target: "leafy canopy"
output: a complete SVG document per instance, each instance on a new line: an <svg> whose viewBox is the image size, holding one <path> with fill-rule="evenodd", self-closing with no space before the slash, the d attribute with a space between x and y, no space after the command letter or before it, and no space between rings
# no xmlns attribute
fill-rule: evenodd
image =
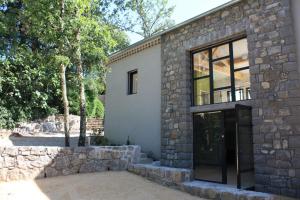
<svg viewBox="0 0 300 200"><path fill-rule="evenodd" d="M124 33L104 19L105 12L100 12L100 6L102 1L76 0L65 0L64 32L60 32L60 0L55 0L51 1L45 0L0 0L0 111L0 127L12 127L15 122L40 118L55 113L62 113L63 109L61 98L61 92L58 66L63 63L67 66L67 83L70 96L71 113L77 114L76 106L79 101L79 97L73 94L78 94L78 82L75 77L76 71L76 64L74 56L76 47L74 30L80 27L82 38L81 42L82 56L85 78L90 79L89 77L98 77L92 80L93 84L97 85L97 89L87 87L86 91L88 98L88 116L99 116L103 115L103 105L98 100L98 95L102 93L104 89L104 77L106 70L105 65L109 53L127 45L128 45L128 39ZM78 17L74 11L79 8L81 14ZM59 46L63 46L63 51L60 50ZM91 96L88 91L93 91ZM87 85L92 83L86 81Z"/></svg>

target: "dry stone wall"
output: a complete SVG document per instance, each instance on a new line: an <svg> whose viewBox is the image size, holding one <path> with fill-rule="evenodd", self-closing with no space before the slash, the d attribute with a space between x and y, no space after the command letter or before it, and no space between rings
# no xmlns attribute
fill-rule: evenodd
<svg viewBox="0 0 300 200"><path fill-rule="evenodd" d="M251 87L253 125L253 137L254 149L256 190L292 196L300 198L300 91L300 84L296 51L296 46L290 0L244 0L201 18L179 28L164 34L161 39L162 53L162 62L161 137L162 144L161 151L161 164L167 166L192 168L193 160L193 138L191 104L191 75L190 56L193 49L205 46L229 39L237 35L245 35L248 41Z"/></svg>
<svg viewBox="0 0 300 200"><path fill-rule="evenodd" d="M165 167L161 166L157 166L149 164L134 164L129 166L128 171L133 173L144 177L150 180L166 186L169 186L174 187L178 186L183 182L187 182L192 180L192 171L188 169L176 168Z"/></svg>
<svg viewBox="0 0 300 200"><path fill-rule="evenodd" d="M68 147L0 147L0 181L8 181L24 179L44 178L49 177L82 173L98 172L110 170L126 170L130 164L139 162L141 148L139 146L131 145L129 146L114 146L92 147L78 147L74 148Z"/></svg>
<svg viewBox="0 0 300 200"><path fill-rule="evenodd" d="M43 119L41 119L30 122L22 122L17 125L18 126L11 131L14 133L18 133L22 135L34 135L42 133L48 134L63 133L64 129L64 122L63 115L53 115ZM87 130L91 132L93 132L98 131L103 129L103 119L99 118L87 118ZM79 133L80 131L80 116L74 115L70 115L69 117L70 133ZM0 129L0 135L2 131Z"/></svg>

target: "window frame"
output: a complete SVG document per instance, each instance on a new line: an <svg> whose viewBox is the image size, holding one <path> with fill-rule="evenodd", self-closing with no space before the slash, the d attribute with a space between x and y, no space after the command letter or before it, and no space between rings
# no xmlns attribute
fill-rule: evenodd
<svg viewBox="0 0 300 200"><path fill-rule="evenodd" d="M235 79L235 72L249 69L250 67L250 63L248 66L235 69L234 66L234 60L233 43L240 40L244 39L248 39L247 38L246 36L240 36L242 37L237 37L232 39L217 43L207 46L206 47L191 51L190 57L191 63L192 85L191 83L192 89L191 95L192 93L191 102L192 106L200 106L213 104L217 104L219 103L214 103L214 92L220 90L226 89L230 89L231 91L232 96L231 97L231 101L227 101L230 102L236 102L236 97L235 90L236 92ZM214 88L213 66L213 63L220 60L224 60L222 59L229 59L230 61L230 81L231 85L226 87ZM210 87L209 93L210 97L210 101L209 104L197 105L195 103L195 96L194 85L195 81L201 79L205 79L203 78L207 78L209 79ZM209 75L207 75L199 77L194 78L194 55L198 53L204 51L208 51L209 55L208 64L209 62ZM229 55L218 58L213 59L212 54L212 49L226 44L228 44L229 48ZM248 60L249 58L249 50L247 45L248 53ZM225 102L219 102L222 103L227 103ZM250 100L248 99L243 99L246 100ZM249 91L251 90L249 87ZM238 101L242 101L244 100L240 100Z"/></svg>
<svg viewBox="0 0 300 200"><path fill-rule="evenodd" d="M127 86L127 95L130 95L137 94L137 87L135 93L133 90L133 76L135 73L138 77L138 71L139 70L135 69L127 72L127 83L128 81Z"/></svg>

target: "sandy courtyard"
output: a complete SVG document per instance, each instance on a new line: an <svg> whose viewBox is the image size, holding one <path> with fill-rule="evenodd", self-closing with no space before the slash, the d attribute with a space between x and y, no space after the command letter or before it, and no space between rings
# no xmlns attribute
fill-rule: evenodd
<svg viewBox="0 0 300 200"><path fill-rule="evenodd" d="M38 180L20 181L5 183L0 183L0 200L44 200L48 199L55 200L90 200L94 199L101 200L166 200L170 199L175 200L201 200L201 199L182 192L165 187L159 185L143 178L127 172L105 172L101 173L81 174L77 175L65 176L43 179Z"/></svg>

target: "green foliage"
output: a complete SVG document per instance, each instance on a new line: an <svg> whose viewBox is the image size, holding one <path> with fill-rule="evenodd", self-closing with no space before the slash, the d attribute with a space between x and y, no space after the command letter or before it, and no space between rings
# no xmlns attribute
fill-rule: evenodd
<svg viewBox="0 0 300 200"><path fill-rule="evenodd" d="M100 6L101 10L106 13L103 17L105 20L124 30L132 32L140 35L145 38L162 31L167 29L174 25L175 21L171 19L175 6L169 6L169 0L104 0ZM107 4L109 4L111 9L105 9ZM118 17L111 17L116 16Z"/></svg>
<svg viewBox="0 0 300 200"><path fill-rule="evenodd" d="M98 135L92 135L91 138L91 144L94 145L101 146L105 146L110 145L110 143L108 139L106 137Z"/></svg>
<svg viewBox="0 0 300 200"><path fill-rule="evenodd" d="M0 105L1 110L0 119L0 127L12 127L15 122L40 118L51 114L64 112L61 97L59 66L63 64L68 67L66 71L71 113L78 114L79 110L78 85L78 81L75 76L76 72L76 60L74 57L77 45L75 32L80 26L82 38L80 45L82 50L82 61L84 68L85 79L96 78L95 84L97 89L86 89L88 103L88 116L103 116L103 106L98 99L99 94L103 92L104 84L104 78L106 71L105 65L109 53L127 45L128 45L128 38L119 29L105 21L103 15L106 12L101 13L98 8L102 1L92 0L65 0L65 12L63 20L60 15L60 0L55 0L51 1L45 0L0 0L0 94L1 98ZM64 22L64 29L61 33L61 22ZM79 18L75 11L79 8L80 13Z"/></svg>
<svg viewBox="0 0 300 200"><path fill-rule="evenodd" d="M104 114L104 107L102 103L99 99L95 98L90 102L91 101L87 101L87 116L92 117L98 117L103 118Z"/></svg>
<svg viewBox="0 0 300 200"><path fill-rule="evenodd" d="M165 30L174 25L174 20L171 20L171 16L173 12L175 7L173 6L169 7L168 4L168 0L130 0L129 2L129 6L132 11L134 12L132 20L137 24L131 29L131 31L140 35L144 37L149 37L154 34L162 31Z"/></svg>
<svg viewBox="0 0 300 200"><path fill-rule="evenodd" d="M104 90L104 84L102 83L96 78L95 79L88 76L88 77L85 78L85 90L87 105L87 116L90 117L98 117L103 118L104 116L104 108L103 103L99 100L99 96ZM73 84L68 84L68 97L70 101L70 113L77 115L81 114L80 113L79 106L80 102L79 95L78 86Z"/></svg>
<svg viewBox="0 0 300 200"><path fill-rule="evenodd" d="M14 121L13 121L11 113L4 107L0 106L0 128L4 128L2 127L9 128L13 128L14 126Z"/></svg>

